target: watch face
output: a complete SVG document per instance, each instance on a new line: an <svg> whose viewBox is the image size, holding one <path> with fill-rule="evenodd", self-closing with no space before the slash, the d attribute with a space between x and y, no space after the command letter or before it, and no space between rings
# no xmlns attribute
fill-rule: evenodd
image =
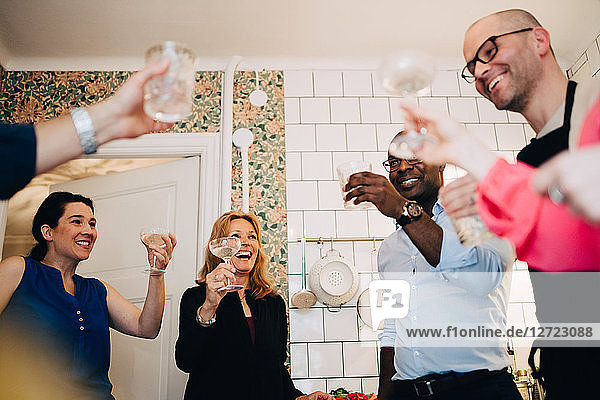
<svg viewBox="0 0 600 400"><path fill-rule="evenodd" d="M414 218L419 217L422 213L422 207L417 203L409 202L406 206L407 211L410 216Z"/></svg>

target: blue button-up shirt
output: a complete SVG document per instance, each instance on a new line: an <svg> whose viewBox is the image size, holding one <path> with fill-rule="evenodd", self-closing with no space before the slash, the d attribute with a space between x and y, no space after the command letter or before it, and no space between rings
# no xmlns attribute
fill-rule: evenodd
<svg viewBox="0 0 600 400"><path fill-rule="evenodd" d="M473 347L469 344L478 343L475 339L464 339L453 342L447 347L440 347L430 338L409 336L406 329L425 328L441 328L443 334L447 333L447 326L462 327L468 326L505 327L510 284L510 272L515 259L513 246L504 239L496 238L474 247L463 246L457 236L448 217L440 204L435 203L432 218L444 231L439 264L434 267L429 264L404 231L399 229L383 241L378 254L378 267L381 279L402 279L408 281L410 286L409 313L404 319L385 319L383 333L379 336L382 347L395 347L394 362L396 373L392 379L414 379L431 373L466 372L480 369L499 370L510 364L506 348L506 338L486 339L486 347Z"/></svg>

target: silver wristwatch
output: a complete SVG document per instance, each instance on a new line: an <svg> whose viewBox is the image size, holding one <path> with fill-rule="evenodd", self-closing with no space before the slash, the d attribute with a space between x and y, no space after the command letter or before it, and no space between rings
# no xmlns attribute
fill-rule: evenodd
<svg viewBox="0 0 600 400"><path fill-rule="evenodd" d="M71 117L79 137L81 145L85 154L92 154L96 152L97 148L97 142L92 120L85 108L81 107L80 108L76 108L70 111Z"/></svg>

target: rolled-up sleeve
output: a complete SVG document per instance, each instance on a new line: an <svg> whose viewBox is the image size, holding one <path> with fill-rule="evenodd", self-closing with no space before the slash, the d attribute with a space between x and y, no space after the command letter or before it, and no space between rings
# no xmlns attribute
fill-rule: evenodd
<svg viewBox="0 0 600 400"><path fill-rule="evenodd" d="M514 248L510 242L504 239L496 237L475 246L465 246L461 243L452 226L447 215L442 214L437 222L443 228L443 238L439 264L430 270L442 273L444 278L452 281L458 286L479 295L485 295L496 289L501 282L503 275L515 261L515 253Z"/></svg>
<svg viewBox="0 0 600 400"><path fill-rule="evenodd" d="M384 319L384 328L382 332L378 334L378 339L379 337L381 347L395 347L396 329L395 325L396 321L395 319Z"/></svg>

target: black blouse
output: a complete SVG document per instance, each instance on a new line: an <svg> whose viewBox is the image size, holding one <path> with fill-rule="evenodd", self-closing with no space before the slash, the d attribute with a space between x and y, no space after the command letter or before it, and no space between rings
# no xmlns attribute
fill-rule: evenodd
<svg viewBox="0 0 600 400"><path fill-rule="evenodd" d="M287 357L287 326L286 307L283 299L277 294L268 295L261 299L254 299L247 289L245 298L254 318L255 328L255 343L252 342L248 325L239 296L235 293L228 293L221 301L216 312L216 321L211 327L203 327L196 322L197 309L205 302L205 283L186 290L182 297L180 307L179 336L176 344L175 357L177 366L183 371L189 373L184 400L207 399L213 398L224 399L254 399L291 400L304 394L295 388L287 369L284 364Z"/></svg>

